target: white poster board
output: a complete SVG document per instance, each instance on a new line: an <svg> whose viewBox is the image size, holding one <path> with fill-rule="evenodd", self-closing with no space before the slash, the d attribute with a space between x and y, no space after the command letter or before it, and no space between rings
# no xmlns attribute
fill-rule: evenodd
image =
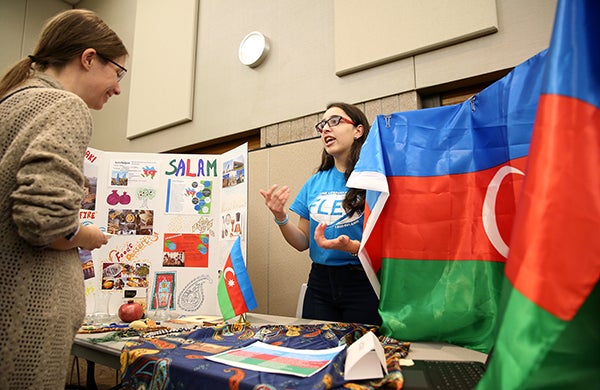
<svg viewBox="0 0 600 390"><path fill-rule="evenodd" d="M242 248L245 258L247 215L247 143L221 155L127 153L107 152L89 148L85 159L86 192L80 213L82 224L94 224L111 236L108 244L91 252L80 251L85 278L87 308L86 313L90 316L104 314L115 315L127 292L134 292L138 301L141 296L149 314L161 306L169 311L172 317L179 315L186 316L198 314L220 315L216 295L219 273L236 238L242 236Z"/></svg>

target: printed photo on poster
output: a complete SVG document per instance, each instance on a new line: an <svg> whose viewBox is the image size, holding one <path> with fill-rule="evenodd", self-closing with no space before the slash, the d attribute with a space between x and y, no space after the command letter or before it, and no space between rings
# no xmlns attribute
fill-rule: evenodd
<svg viewBox="0 0 600 390"><path fill-rule="evenodd" d="M151 210L117 210L111 209L108 214L107 229L107 233L117 235L153 235L153 228L154 212Z"/></svg>
<svg viewBox="0 0 600 390"><path fill-rule="evenodd" d="M223 167L223 171L222 184L223 188L231 187L239 184L245 182L245 169L244 158L240 155L234 159L224 162Z"/></svg>
<svg viewBox="0 0 600 390"><path fill-rule="evenodd" d="M243 234L242 230L243 224L243 218L245 218L244 212L242 210L234 211L227 212L221 216L221 221L222 225L221 232L221 238L226 239L234 239Z"/></svg>
<svg viewBox="0 0 600 390"><path fill-rule="evenodd" d="M86 210L95 210L96 208L97 179L97 177L93 176L84 176L84 196L81 203L81 209Z"/></svg>
<svg viewBox="0 0 600 390"><path fill-rule="evenodd" d="M84 276L84 280L90 279L94 277L95 275L94 265L91 251L79 248L78 248L80 259L82 264L82 268Z"/></svg>
<svg viewBox="0 0 600 390"><path fill-rule="evenodd" d="M127 186L128 184L128 171L126 170L113 170L111 173L111 186Z"/></svg>
<svg viewBox="0 0 600 390"><path fill-rule="evenodd" d="M149 264L143 263L136 263L132 264L128 263L102 263L102 280L101 282L102 290L121 290L127 287L144 288L149 286L148 277L150 273L150 268Z"/></svg>
<svg viewBox="0 0 600 390"><path fill-rule="evenodd" d="M182 252L165 252L163 258L162 266L165 267L183 267L184 265L184 258L185 254Z"/></svg>

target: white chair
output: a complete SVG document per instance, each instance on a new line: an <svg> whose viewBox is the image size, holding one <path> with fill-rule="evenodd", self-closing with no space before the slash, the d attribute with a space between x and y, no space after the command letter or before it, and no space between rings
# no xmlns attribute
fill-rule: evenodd
<svg viewBox="0 0 600 390"><path fill-rule="evenodd" d="M307 287L307 283L303 283L300 288L297 305L296 314L296 318L302 318L303 313L303 309L304 299Z"/></svg>

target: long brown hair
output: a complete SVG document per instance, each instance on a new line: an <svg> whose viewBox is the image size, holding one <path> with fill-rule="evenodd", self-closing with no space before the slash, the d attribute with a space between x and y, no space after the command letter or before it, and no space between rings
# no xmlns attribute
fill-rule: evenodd
<svg viewBox="0 0 600 390"><path fill-rule="evenodd" d="M346 165L345 178L348 179L353 170L355 165L359 158L361 148L365 141L370 129L370 125L366 116L359 108L351 104L340 102L336 102L328 104L327 108L336 107L340 109L357 125L354 126L362 125L364 130L362 136L355 140L352 145ZM365 199L365 195L366 191L363 189L349 188L343 201L342 205L346 212L353 214L358 211L364 211ZM323 149L321 163L316 171L322 171L330 169L335 166L334 158Z"/></svg>
<svg viewBox="0 0 600 390"><path fill-rule="evenodd" d="M108 27L104 21L94 12L81 9L72 9L60 13L48 20L42 30L35 49L32 54L16 63L4 76L0 82L0 97L32 76L32 67L38 70L43 71L51 67L59 69L63 67L74 58L80 56L83 51L89 48L94 48L98 52L111 59L129 54L123 43L116 33Z"/></svg>

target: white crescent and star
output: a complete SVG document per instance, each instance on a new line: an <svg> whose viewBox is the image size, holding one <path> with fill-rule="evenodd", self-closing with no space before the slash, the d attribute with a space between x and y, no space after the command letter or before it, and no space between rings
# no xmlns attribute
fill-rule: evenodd
<svg viewBox="0 0 600 390"><path fill-rule="evenodd" d="M490 241L494 247L503 257L508 258L509 247L501 237L497 223L495 210L498 192L504 178L510 174L516 174L525 175L522 171L514 167L508 166L502 166L496 173L488 185L482 208L482 220L485 231Z"/></svg>
<svg viewBox="0 0 600 390"><path fill-rule="evenodd" d="M231 267L226 267L224 270L223 275L225 282L227 286L231 287L235 285L235 272L233 268ZM229 272L231 273L231 277L229 278L228 279L227 275Z"/></svg>

